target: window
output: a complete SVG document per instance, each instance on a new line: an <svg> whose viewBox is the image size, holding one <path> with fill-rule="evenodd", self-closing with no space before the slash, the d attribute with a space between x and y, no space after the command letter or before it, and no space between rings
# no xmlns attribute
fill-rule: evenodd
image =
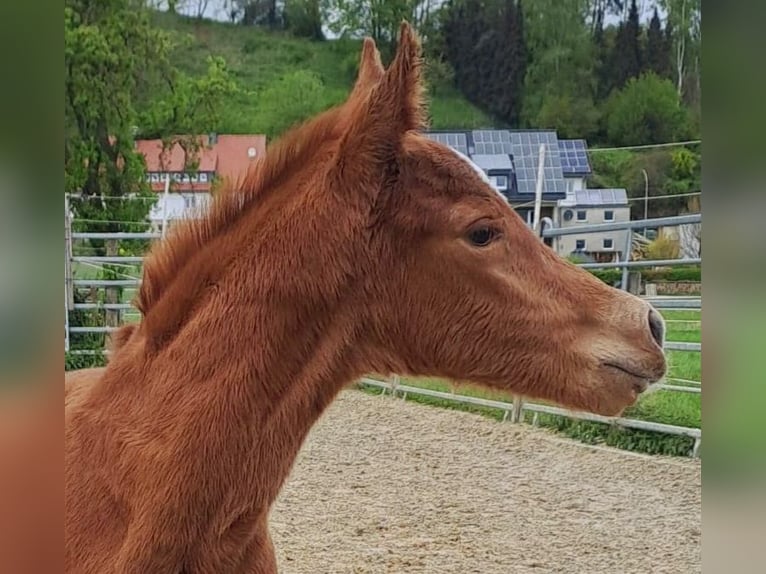
<svg viewBox="0 0 766 574"><path fill-rule="evenodd" d="M603 239L603 248L606 249L613 249L613 239Z"/></svg>
<svg viewBox="0 0 766 574"><path fill-rule="evenodd" d="M199 181L202 183L207 183L208 181L208 173L206 172L201 172L199 175Z"/></svg>
<svg viewBox="0 0 766 574"><path fill-rule="evenodd" d="M577 239L576 242L576 250L579 251L583 251L585 248L585 240L583 239Z"/></svg>
<svg viewBox="0 0 766 574"><path fill-rule="evenodd" d="M528 226L532 226L533 216L533 211L531 210L521 210L517 212L524 221L525 221Z"/></svg>
<svg viewBox="0 0 766 574"><path fill-rule="evenodd" d="M157 183L160 181L159 178L159 174L155 173L151 173L150 175L152 184L153 183Z"/></svg>
<svg viewBox="0 0 766 574"><path fill-rule="evenodd" d="M199 177L197 173L195 172L194 171L191 175L191 181L192 183L196 183L199 181Z"/></svg>
<svg viewBox="0 0 766 574"><path fill-rule="evenodd" d="M496 189L503 190L507 190L508 186L508 181L507 177L502 175L492 176L491 175L490 180Z"/></svg>
<svg viewBox="0 0 766 574"><path fill-rule="evenodd" d="M614 221L614 211L612 210L608 210L604 211L604 221Z"/></svg>
<svg viewBox="0 0 766 574"><path fill-rule="evenodd" d="M167 182L169 178L169 174L167 173L162 173L160 176L160 181L164 183L165 182Z"/></svg>
<svg viewBox="0 0 766 574"><path fill-rule="evenodd" d="M586 221L587 219L587 212L584 210L578 210L577 213L577 221Z"/></svg>

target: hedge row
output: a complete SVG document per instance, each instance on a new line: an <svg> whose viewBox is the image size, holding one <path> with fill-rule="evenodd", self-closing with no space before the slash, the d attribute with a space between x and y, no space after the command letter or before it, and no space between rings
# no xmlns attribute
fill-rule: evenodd
<svg viewBox="0 0 766 574"><path fill-rule="evenodd" d="M701 266L695 266L693 267L684 267L648 269L642 269L640 272L644 282L701 282ZM591 273L609 285L613 285L621 280L623 270L616 268L609 269L589 269Z"/></svg>

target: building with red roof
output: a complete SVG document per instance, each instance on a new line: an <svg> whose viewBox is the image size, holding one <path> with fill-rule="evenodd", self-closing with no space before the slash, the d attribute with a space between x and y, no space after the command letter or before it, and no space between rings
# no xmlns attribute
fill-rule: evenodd
<svg viewBox="0 0 766 574"><path fill-rule="evenodd" d="M144 157L147 171L146 175L147 181L155 192L163 194L153 209L150 218L155 221L170 220L184 217L192 210L207 203L210 199L214 181L237 180L244 176L252 164L266 153L266 136L257 134L244 135L211 134L207 136L199 136L199 148L192 157L188 157L181 144L176 142L170 149L163 150L162 140L136 140L136 148ZM168 180L170 184L167 196L164 194Z"/></svg>

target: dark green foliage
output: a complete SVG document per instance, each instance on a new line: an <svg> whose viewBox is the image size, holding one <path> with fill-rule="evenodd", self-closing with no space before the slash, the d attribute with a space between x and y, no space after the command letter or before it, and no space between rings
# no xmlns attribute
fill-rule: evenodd
<svg viewBox="0 0 766 574"><path fill-rule="evenodd" d="M665 33L662 29L662 24L656 6L647 31L645 58L643 67L644 71L651 71L660 77L669 78L671 74L670 68L671 64L670 59L670 46Z"/></svg>
<svg viewBox="0 0 766 574"><path fill-rule="evenodd" d="M498 120L501 125L518 126L523 94L523 86L527 62L527 53L521 4L512 0L485 4L477 0L454 0L445 8L442 40L444 44L443 54L454 71L455 84L469 100Z"/></svg>
<svg viewBox="0 0 766 574"><path fill-rule="evenodd" d="M630 429L590 422L573 420L562 417L542 416L540 420L541 425L553 428L565 435L588 444L600 444L653 455L680 456L689 456L694 444L694 440L688 437L668 435L663 433Z"/></svg>
<svg viewBox="0 0 766 574"><path fill-rule="evenodd" d="M701 266L688 266L686 267L666 267L654 269L641 269L640 272L644 282L701 282ZM589 269L588 271L608 285L613 286L620 283L622 274L621 268L609 268L607 269Z"/></svg>
<svg viewBox="0 0 766 574"><path fill-rule="evenodd" d="M632 0L628 20L619 26L612 55L611 71L612 81L609 92L614 89L620 89L632 78L638 77L642 69L641 42L640 44L641 29L636 1Z"/></svg>
<svg viewBox="0 0 766 574"><path fill-rule="evenodd" d="M529 58L524 85L522 119L522 127L556 129L562 137L583 137L592 141L597 129L600 111L594 104L597 90L595 52L593 40L580 5L576 2L561 2L557 0L537 0L523 4L524 14L525 36L529 52Z"/></svg>
<svg viewBox="0 0 766 574"><path fill-rule="evenodd" d="M286 0L283 15L285 27L297 37L302 37L314 40L324 40L324 34L322 30L322 16L319 0Z"/></svg>
<svg viewBox="0 0 766 574"><path fill-rule="evenodd" d="M646 269L641 271L644 281L659 282L665 281L670 282L701 282L702 279L701 266L690 266L686 267L676 267L652 269Z"/></svg>
<svg viewBox="0 0 766 574"><path fill-rule="evenodd" d="M70 370L95 366L105 365L105 355L97 350L105 348L105 333L70 333L69 338L70 353L65 355L65 370ZM74 326L91 327L102 327L106 324L103 312L98 310L69 310L69 323ZM75 304L90 302L96 302L86 292L75 290L73 294ZM95 354L80 354L76 351L84 351L88 353L95 352Z"/></svg>
<svg viewBox="0 0 766 574"><path fill-rule="evenodd" d="M656 149L644 151L617 150L591 153L590 158L594 173L589 183L589 187L626 188L629 198L644 198L647 179L649 186L648 217L652 218L675 215L694 210L689 207L688 197L678 197L663 199L656 198L679 193L696 192L701 189L701 178L699 145L685 148L669 149ZM633 219L642 219L644 215L644 201L631 201L631 213ZM674 162L674 157L685 158ZM689 153L693 160L689 160ZM674 163L680 167L675 168Z"/></svg>
<svg viewBox="0 0 766 574"><path fill-rule="evenodd" d="M689 127L688 113L679 100L675 87L669 80L662 79L651 71L638 78L631 78L622 90L613 94L609 102L609 114L607 124L607 132L610 140L614 145L625 146L670 142L675 141L688 135Z"/></svg>

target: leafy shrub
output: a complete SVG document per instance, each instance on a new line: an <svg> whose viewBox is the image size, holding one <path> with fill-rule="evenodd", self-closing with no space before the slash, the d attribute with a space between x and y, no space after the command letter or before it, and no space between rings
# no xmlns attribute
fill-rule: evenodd
<svg viewBox="0 0 766 574"><path fill-rule="evenodd" d="M106 356L102 353L90 355L75 354L71 353L65 353L65 371L76 370L85 368L105 366L106 364Z"/></svg>
<svg viewBox="0 0 766 574"><path fill-rule="evenodd" d="M666 267L654 269L645 269L641 270L641 274L645 282L701 282L701 266L689 266L687 267ZM609 269L589 269L588 271L608 285L614 285L622 280L622 271L617 268L611 268Z"/></svg>
<svg viewBox="0 0 766 574"><path fill-rule="evenodd" d="M666 281L677 282L701 282L701 267L697 266L691 266L689 267L669 267L654 269L646 269L642 271L642 275L645 281L656 282Z"/></svg>
<svg viewBox="0 0 766 574"><path fill-rule="evenodd" d="M693 447L694 441L691 437L669 435L662 433L624 428L585 421L579 421L557 416L540 416L540 425L552 428L568 437L579 440L587 444L600 444L632 451L655 455L678 456L689 456Z"/></svg>
<svg viewBox="0 0 766 574"><path fill-rule="evenodd" d="M611 142L615 145L631 145L672 141L685 136L690 129L686 109L680 102L676 89L672 82L650 72L629 81L624 88L612 96L608 105L607 133Z"/></svg>
<svg viewBox="0 0 766 574"><path fill-rule="evenodd" d="M658 237L647 246L645 251L646 259L653 260L676 259L679 257L680 247L678 241L667 237Z"/></svg>

